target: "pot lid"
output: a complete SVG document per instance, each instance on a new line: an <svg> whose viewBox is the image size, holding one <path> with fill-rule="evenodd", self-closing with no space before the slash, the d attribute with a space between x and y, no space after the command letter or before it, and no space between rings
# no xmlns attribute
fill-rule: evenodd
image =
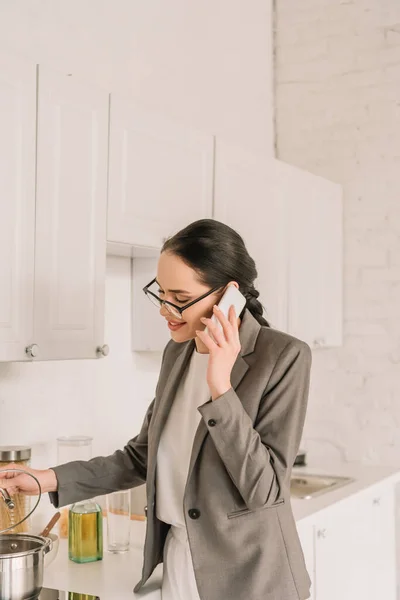
<svg viewBox="0 0 400 600"><path fill-rule="evenodd" d="M4 477L3 473L13 472L25 474L33 478L37 485L38 489L38 495L36 503L31 511L26 516L22 515L20 520L15 522L16 519L12 518L15 508L15 504L12 497L8 494L7 490L0 487L0 502L5 502L7 508L10 513L10 525L4 529L0 530L0 534L3 534L17 527L29 518L34 513L40 502L42 494L41 486L39 480L30 472L21 468L0 468L0 479Z"/></svg>

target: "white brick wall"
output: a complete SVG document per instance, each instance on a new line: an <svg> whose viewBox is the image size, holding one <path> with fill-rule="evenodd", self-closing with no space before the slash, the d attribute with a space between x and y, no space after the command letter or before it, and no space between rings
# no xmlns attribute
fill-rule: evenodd
<svg viewBox="0 0 400 600"><path fill-rule="evenodd" d="M303 441L310 454L319 452L348 461L359 460L369 463L399 464L400 456L400 2L393 0L309 0L297 3L291 0L276 0L275 30L276 46L276 131L277 154L279 158L343 184L345 196L345 339L343 349L315 351L309 410Z"/></svg>

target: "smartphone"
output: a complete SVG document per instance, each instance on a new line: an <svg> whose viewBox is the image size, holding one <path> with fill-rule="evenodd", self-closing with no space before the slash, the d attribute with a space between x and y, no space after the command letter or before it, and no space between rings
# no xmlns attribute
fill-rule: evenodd
<svg viewBox="0 0 400 600"><path fill-rule="evenodd" d="M246 299L243 295L235 286L231 284L227 288L218 304L218 306L222 313L228 318L228 312L231 305L234 305L236 315L238 318L246 303ZM211 321L217 325L222 331L222 326L214 313L211 318ZM211 338L215 341L213 337L211 332L209 332L207 326L204 331L209 334Z"/></svg>

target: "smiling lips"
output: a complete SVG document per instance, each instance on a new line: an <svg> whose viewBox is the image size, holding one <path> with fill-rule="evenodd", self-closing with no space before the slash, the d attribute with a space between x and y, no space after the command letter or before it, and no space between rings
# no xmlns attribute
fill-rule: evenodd
<svg viewBox="0 0 400 600"><path fill-rule="evenodd" d="M185 322L179 322L175 321L167 320L169 329L173 331L177 330L185 324Z"/></svg>

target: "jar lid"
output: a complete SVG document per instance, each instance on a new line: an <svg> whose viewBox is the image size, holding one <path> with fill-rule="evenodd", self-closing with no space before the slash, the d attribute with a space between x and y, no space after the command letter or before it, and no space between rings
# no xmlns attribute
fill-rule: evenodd
<svg viewBox="0 0 400 600"><path fill-rule="evenodd" d="M90 445L93 440L93 438L89 436L84 436L76 435L74 436L62 436L57 438L58 445L75 446L85 446Z"/></svg>
<svg viewBox="0 0 400 600"><path fill-rule="evenodd" d="M15 462L27 460L31 459L31 448L27 446L0 446L0 462Z"/></svg>

